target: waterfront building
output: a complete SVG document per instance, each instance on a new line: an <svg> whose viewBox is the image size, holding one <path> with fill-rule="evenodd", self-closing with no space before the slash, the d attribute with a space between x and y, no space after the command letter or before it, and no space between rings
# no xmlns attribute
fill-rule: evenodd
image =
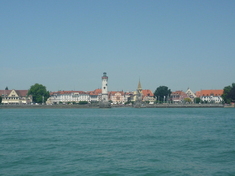
<svg viewBox="0 0 235 176"><path fill-rule="evenodd" d="M135 92L133 92L127 91L129 92L124 92L124 102L129 102L133 101L134 93Z"/></svg>
<svg viewBox="0 0 235 176"><path fill-rule="evenodd" d="M184 92L188 95L186 96L192 100L193 103L194 101L194 100L196 97L196 95L188 88L186 92Z"/></svg>
<svg viewBox="0 0 235 176"><path fill-rule="evenodd" d="M71 102L79 103L81 101L85 101L90 102L91 100L90 95L87 93L83 91L59 91L55 92L51 92L50 95L49 100L48 98L47 104L52 104L69 103L73 103Z"/></svg>
<svg viewBox="0 0 235 176"><path fill-rule="evenodd" d="M155 104L153 103L157 100L154 98L154 95L151 90L145 89L147 90L142 90L142 94L143 96L142 95L143 101L147 101L151 104Z"/></svg>
<svg viewBox="0 0 235 176"><path fill-rule="evenodd" d="M200 90L202 91L197 91L196 94L196 96L200 98L202 100L200 101L211 103L222 103L223 100L221 96L223 94L223 90Z"/></svg>
<svg viewBox="0 0 235 176"><path fill-rule="evenodd" d="M171 96L171 98L172 102L177 104L178 103L182 103L186 97L187 98L188 98L187 94L184 92L180 90L177 91L173 92L172 92L170 96Z"/></svg>
<svg viewBox="0 0 235 176"><path fill-rule="evenodd" d="M125 93L122 91L110 91L109 94L109 100L114 104L124 104L126 102L125 99Z"/></svg>
<svg viewBox="0 0 235 176"><path fill-rule="evenodd" d="M102 89L95 89L94 91L90 91L86 92L90 95L90 98L91 102L96 102L101 101L102 91Z"/></svg>
<svg viewBox="0 0 235 176"><path fill-rule="evenodd" d="M12 89L14 90L0 90L0 95L2 98L2 104L28 104L32 103L32 96L27 96L28 90L16 90Z"/></svg>

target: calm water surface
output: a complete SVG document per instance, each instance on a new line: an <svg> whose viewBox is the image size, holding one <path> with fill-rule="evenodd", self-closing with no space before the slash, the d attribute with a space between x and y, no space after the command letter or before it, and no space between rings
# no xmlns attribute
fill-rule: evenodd
<svg viewBox="0 0 235 176"><path fill-rule="evenodd" d="M145 109L123 108L114 108L110 109L0 109L0 175L8 176L17 175L57 175L126 175L235 175L235 108L203 109Z"/></svg>

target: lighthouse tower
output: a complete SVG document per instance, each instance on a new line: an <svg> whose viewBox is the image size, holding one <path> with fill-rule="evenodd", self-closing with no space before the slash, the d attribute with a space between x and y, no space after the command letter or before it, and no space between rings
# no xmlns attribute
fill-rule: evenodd
<svg viewBox="0 0 235 176"><path fill-rule="evenodd" d="M104 72L102 78L102 101L105 102L105 101L108 102L108 75L107 77L106 72Z"/></svg>

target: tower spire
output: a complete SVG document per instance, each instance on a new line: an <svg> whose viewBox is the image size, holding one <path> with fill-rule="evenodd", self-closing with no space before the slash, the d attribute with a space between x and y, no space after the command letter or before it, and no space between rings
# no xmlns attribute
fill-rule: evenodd
<svg viewBox="0 0 235 176"><path fill-rule="evenodd" d="M137 89L141 91L142 89L141 83L139 78L138 88Z"/></svg>

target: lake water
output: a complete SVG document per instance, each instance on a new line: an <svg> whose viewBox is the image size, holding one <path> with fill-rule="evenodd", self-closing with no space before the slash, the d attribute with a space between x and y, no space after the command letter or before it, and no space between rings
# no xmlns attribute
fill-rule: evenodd
<svg viewBox="0 0 235 176"><path fill-rule="evenodd" d="M113 108L111 109L0 109L0 175L6 176L19 175L53 175L57 176L72 175L102 175L106 176L113 175L191 175L235 175L235 108L212 108L196 109L186 108L173 109L167 108L163 109L155 108L150 109L120 108Z"/></svg>

